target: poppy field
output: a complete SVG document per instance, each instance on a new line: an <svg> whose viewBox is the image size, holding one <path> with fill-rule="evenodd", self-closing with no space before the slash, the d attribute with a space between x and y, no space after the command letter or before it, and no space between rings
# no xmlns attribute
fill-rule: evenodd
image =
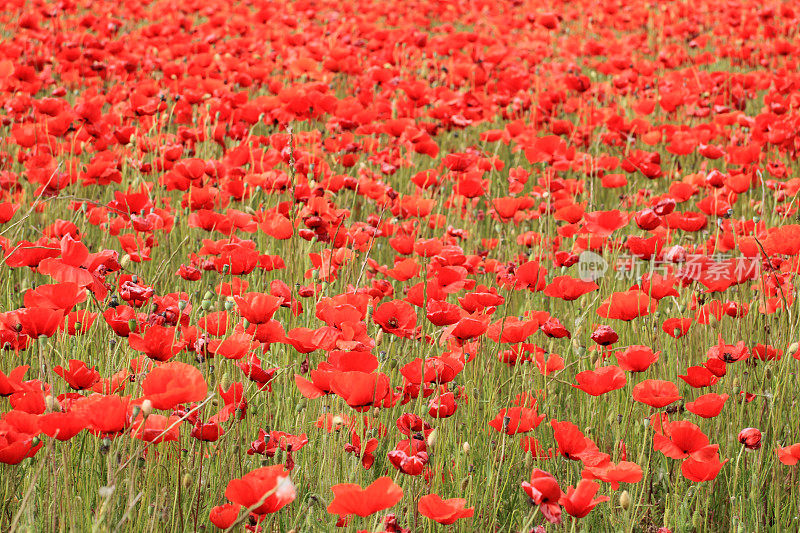
<svg viewBox="0 0 800 533"><path fill-rule="evenodd" d="M800 7L789 1L449 1L6 0L0 26L0 531L509 532L625 532L791 531L800 529L800 364L797 288L800 265L800 35Z"/></svg>

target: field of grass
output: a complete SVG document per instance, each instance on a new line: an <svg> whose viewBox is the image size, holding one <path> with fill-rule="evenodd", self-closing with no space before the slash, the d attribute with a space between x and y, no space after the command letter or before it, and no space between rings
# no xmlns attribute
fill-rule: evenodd
<svg viewBox="0 0 800 533"><path fill-rule="evenodd" d="M792 2L482 1L331 1L10 0L0 20L0 531L126 531L609 532L793 531L800 528L800 430L797 278L799 268L800 8Z"/></svg>

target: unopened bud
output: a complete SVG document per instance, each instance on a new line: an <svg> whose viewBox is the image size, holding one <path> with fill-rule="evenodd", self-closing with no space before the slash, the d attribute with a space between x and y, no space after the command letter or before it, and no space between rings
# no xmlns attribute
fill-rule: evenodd
<svg viewBox="0 0 800 533"><path fill-rule="evenodd" d="M694 528L695 532L700 532L703 524L703 520L701 515L699 511L695 511L693 514L692 519L692 525Z"/></svg>
<svg viewBox="0 0 800 533"><path fill-rule="evenodd" d="M798 348L800 348L800 347L797 342L792 342L787 349L787 355L789 356L793 356L798 352Z"/></svg>
<svg viewBox="0 0 800 533"><path fill-rule="evenodd" d="M383 329L382 329L380 330L379 330L377 335L376 338L376 347L380 347L382 345L384 333Z"/></svg>
<svg viewBox="0 0 800 533"><path fill-rule="evenodd" d="M631 499L627 490L623 490L619 497L619 503L621 508L626 511L630 509L631 503Z"/></svg>
<svg viewBox="0 0 800 533"><path fill-rule="evenodd" d="M429 434L426 440L427 447L431 448L435 447L437 441L438 431L437 429L433 429Z"/></svg>
<svg viewBox="0 0 800 533"><path fill-rule="evenodd" d="M231 384L231 380L230 376L228 372L224 372L222 376L220 382L220 386L223 390L227 390L230 388Z"/></svg>
<svg viewBox="0 0 800 533"><path fill-rule="evenodd" d="M147 399L146 399L142 402L141 407L141 411L143 419L146 419L152 412L153 408L151 400Z"/></svg>
<svg viewBox="0 0 800 533"><path fill-rule="evenodd" d="M45 403L47 412L51 413L52 412L61 412L61 407L57 399L51 395L47 395L45 398Z"/></svg>
<svg viewBox="0 0 800 533"><path fill-rule="evenodd" d="M462 449L465 454L469 454L470 450L470 445L466 440L462 445Z"/></svg>
<svg viewBox="0 0 800 533"><path fill-rule="evenodd" d="M187 489L191 487L193 482L193 478L191 474L187 473L182 477L181 484L184 489Z"/></svg>

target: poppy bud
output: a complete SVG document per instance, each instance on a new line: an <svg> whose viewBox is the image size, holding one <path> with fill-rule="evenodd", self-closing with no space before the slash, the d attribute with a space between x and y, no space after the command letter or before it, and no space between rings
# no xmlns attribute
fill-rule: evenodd
<svg viewBox="0 0 800 533"><path fill-rule="evenodd" d="M800 348L800 347L797 342L792 342L787 349L787 355L792 356L793 356L798 352L798 348Z"/></svg>
<svg viewBox="0 0 800 533"><path fill-rule="evenodd" d="M131 258L129 254L125 254L120 261L120 264L124 270L130 264Z"/></svg>
<svg viewBox="0 0 800 533"><path fill-rule="evenodd" d="M183 476L183 477L181 481L181 484L184 489L187 489L191 487L193 482L193 477L188 473Z"/></svg>
<svg viewBox="0 0 800 533"><path fill-rule="evenodd" d="M692 519L692 525L697 532L701 531L701 530L703 523L702 516L701 516L699 511L695 511L693 514Z"/></svg>
<svg viewBox="0 0 800 533"><path fill-rule="evenodd" d="M437 439L438 434L436 429L433 429L429 434L427 437L426 442L428 448L432 448L435 447Z"/></svg>
<svg viewBox="0 0 800 533"><path fill-rule="evenodd" d="M143 419L146 419L152 412L153 407L152 404L151 400L147 399L146 399L142 402L141 407L141 411Z"/></svg>
<svg viewBox="0 0 800 533"><path fill-rule="evenodd" d="M134 319L130 319L128 322L128 328L132 331L136 330L137 326L137 321Z"/></svg>
<svg viewBox="0 0 800 533"><path fill-rule="evenodd" d="M299 413L303 411L304 408L305 410L306 404L306 403L304 399L301 399L297 404L295 409L297 413Z"/></svg>
<svg viewBox="0 0 800 533"><path fill-rule="evenodd" d="M52 412L61 412L61 407L57 399L51 395L47 395L45 398L46 411L49 413Z"/></svg>
<svg viewBox="0 0 800 533"><path fill-rule="evenodd" d="M380 330L379 330L377 335L376 336L376 347L380 347L382 345L383 339L383 329L382 329Z"/></svg>
<svg viewBox="0 0 800 533"><path fill-rule="evenodd" d="M462 445L462 449L463 453L468 454L469 454L470 450L470 446L468 442L466 440Z"/></svg>
<svg viewBox="0 0 800 533"><path fill-rule="evenodd" d="M738 440L747 450L756 450L760 448L762 435L758 429L754 428L744 428L738 435Z"/></svg>
<svg viewBox="0 0 800 533"><path fill-rule="evenodd" d="M607 346L616 343L619 338L618 334L609 326L602 325L597 327L591 336L592 340L596 342L598 345Z"/></svg>
<svg viewBox="0 0 800 533"><path fill-rule="evenodd" d="M625 511L629 510L631 503L631 499L628 491L624 490L620 495L619 500L620 507Z"/></svg>

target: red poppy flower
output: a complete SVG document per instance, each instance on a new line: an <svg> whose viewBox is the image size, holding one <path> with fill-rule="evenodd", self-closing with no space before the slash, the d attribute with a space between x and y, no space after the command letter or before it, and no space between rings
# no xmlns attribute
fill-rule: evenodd
<svg viewBox="0 0 800 533"><path fill-rule="evenodd" d="M633 388L632 395L634 400L645 404L655 408L661 408L677 401L681 398L677 387L674 383L666 381L649 379L638 384Z"/></svg>
<svg viewBox="0 0 800 533"><path fill-rule="evenodd" d="M612 210L610 211L597 211L585 213L583 218L586 222L585 229L587 232L600 237L607 237L616 230L621 228L628 224L630 219L628 215L618 210Z"/></svg>
<svg viewBox="0 0 800 533"><path fill-rule="evenodd" d="M258 293L245 293L240 296L234 296L234 300L238 306L241 316L253 324L260 324L268 322L273 316L282 303L283 299L270 294Z"/></svg>
<svg viewBox="0 0 800 533"><path fill-rule="evenodd" d="M384 476L363 489L359 485L346 483L334 485L330 488L334 494L334 498L327 508L327 512L343 517L353 515L365 517L391 507L398 503L403 498L403 490L388 477Z"/></svg>
<svg viewBox="0 0 800 533"><path fill-rule="evenodd" d="M599 396L608 392L619 389L625 386L627 382L624 371L620 368L616 366L601 367L596 370L589 370L578 373L575 378L578 383L572 386L581 390L593 396Z"/></svg>
<svg viewBox="0 0 800 533"><path fill-rule="evenodd" d="M596 290L600 287L594 281L586 281L568 276L558 276L552 280L550 284L544 289L544 294L551 297L558 298L568 301L577 300L580 296Z"/></svg>
<svg viewBox="0 0 800 533"><path fill-rule="evenodd" d="M434 494L430 494L420 498L418 502L418 509L419 513L441 524L448 525L453 523L458 519L470 517L474 516L474 507L466 508L466 500L457 498L444 500L438 495Z"/></svg>
<svg viewBox="0 0 800 533"><path fill-rule="evenodd" d="M240 505L230 503L213 507L210 512L209 519L213 525L220 529L227 529L232 526L238 517L241 507Z"/></svg>
<svg viewBox="0 0 800 533"><path fill-rule="evenodd" d="M558 483L552 475L539 469L534 469L532 473L530 482L523 482L522 487L524 491L533 502L537 505L544 516L549 522L557 524L561 522L561 507L559 502L564 495L560 488Z"/></svg>
<svg viewBox="0 0 800 533"><path fill-rule="evenodd" d="M654 436L653 444L655 450L660 451L666 456L675 459L682 459L692 457L702 461L717 453L718 445L710 445L708 437L703 433L697 425L687 421L677 421L664 424L663 433L657 432Z"/></svg>
<svg viewBox="0 0 800 533"><path fill-rule="evenodd" d="M714 418L720 413L729 396L728 394L720 394L710 393L698 397L695 401L686 403L685 405L686 409L695 414L704 418Z"/></svg>
<svg viewBox="0 0 800 533"><path fill-rule="evenodd" d="M681 471L684 477L691 481L698 482L709 481L715 479L728 460L720 461L718 454L716 450L710 457L702 459L696 459L691 457L685 460L681 464Z"/></svg>
<svg viewBox="0 0 800 533"><path fill-rule="evenodd" d="M786 447L779 447L777 451L777 455L780 462L783 464L790 466L796 465L800 460L800 442Z"/></svg>
<svg viewBox="0 0 800 533"><path fill-rule="evenodd" d="M349 406L360 412L366 411L371 406L376 406L394 403L388 376L382 373L371 373L355 371L342 372L338 371L333 376L331 382L331 390L346 401Z"/></svg>
<svg viewBox="0 0 800 533"><path fill-rule="evenodd" d="M157 325L147 327L143 336L132 332L128 337L128 340L131 348L137 351L142 352L149 358L159 361L166 361L170 359L184 348L184 344L181 340L176 342L176 329Z"/></svg>
<svg viewBox="0 0 800 533"><path fill-rule="evenodd" d="M597 309L597 314L603 318L624 320L629 321L641 316L649 315L650 313L654 312L658 304L658 300L652 298L646 293L637 289L628 291L612 293Z"/></svg>
<svg viewBox="0 0 800 533"><path fill-rule="evenodd" d="M400 337L413 337L416 333L417 316L412 305L402 299L385 302L376 308L372 318L385 332L394 334Z"/></svg>
<svg viewBox="0 0 800 533"><path fill-rule="evenodd" d="M603 502L610 501L609 496L594 497L599 489L599 484L589 480L583 479L577 483L577 487L568 487L567 493L560 498L559 502L570 515L579 518L583 518L593 510L596 505Z"/></svg>
<svg viewBox="0 0 800 533"><path fill-rule="evenodd" d="M148 373L142 383L142 389L144 396L152 402L152 406L157 409L171 409L180 404L204 400L208 392L208 388L200 370L193 366L179 362L169 362L156 367Z"/></svg>
<svg viewBox="0 0 800 533"><path fill-rule="evenodd" d="M589 438L584 435L576 425L568 421L558 421L552 418L550 423L554 433L554 437L558 444L558 452L564 457L571 460L580 460L583 455L592 451L594 444Z"/></svg>
<svg viewBox="0 0 800 533"><path fill-rule="evenodd" d="M289 472L285 471L282 465L275 465L256 469L239 478L231 480L226 487L225 496L233 503L252 510L253 514L260 515L275 513L293 501L296 496L296 490L289 476Z"/></svg>
<svg viewBox="0 0 800 533"><path fill-rule="evenodd" d="M489 422L489 426L501 433L512 435L519 433L525 433L534 429L544 420L545 415L539 415L536 409L532 409L521 407L513 407L506 409L501 409L495 418Z"/></svg>
<svg viewBox="0 0 800 533"><path fill-rule="evenodd" d="M644 372L659 359L660 351L654 353L650 347L638 345L632 345L627 347L624 351L616 353L618 365L624 370L628 372Z"/></svg>
<svg viewBox="0 0 800 533"><path fill-rule="evenodd" d="M100 374L95 369L95 367L90 368L82 361L70 359L68 369L64 369L61 365L53 367L53 371L60 376L67 382L69 386L75 390L81 390L89 388L100 380Z"/></svg>

